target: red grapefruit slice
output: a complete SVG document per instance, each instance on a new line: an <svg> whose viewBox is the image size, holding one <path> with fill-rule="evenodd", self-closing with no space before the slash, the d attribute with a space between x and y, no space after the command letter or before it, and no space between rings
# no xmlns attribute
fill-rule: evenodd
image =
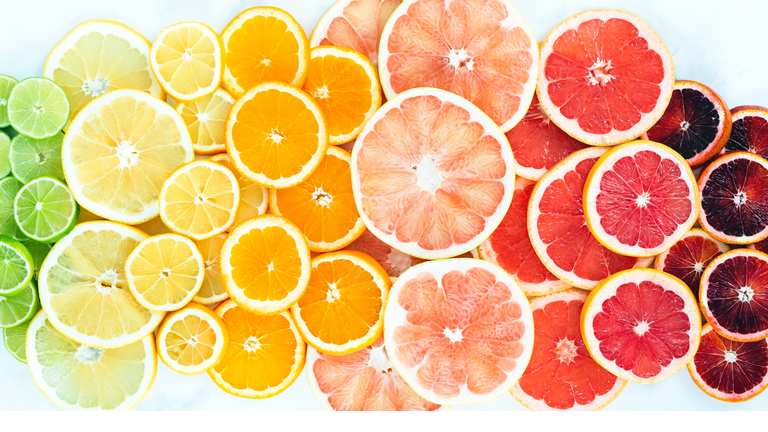
<svg viewBox="0 0 768 432"><path fill-rule="evenodd" d="M729 139L722 151L722 154L739 151L743 151L753 153L768 159L768 124L768 108L754 105L737 106L731 110L732 118L732 129Z"/></svg>
<svg viewBox="0 0 768 432"><path fill-rule="evenodd" d="M613 275L602 282L589 296L582 311L581 320L582 334L590 354L603 367L619 377L642 384L658 382L670 376L688 363L696 352L700 338L701 320L694 296L683 282L675 277L653 269L631 269Z"/></svg>
<svg viewBox="0 0 768 432"><path fill-rule="evenodd" d="M582 337L579 324L582 308L587 297L586 293L576 290L569 290L536 298L531 301L535 331L533 355L524 374L511 390L511 395L529 409L539 411L566 410L575 411L598 410L608 405L618 396L625 386L627 381L614 375L596 363L587 350Z"/></svg>
<svg viewBox="0 0 768 432"><path fill-rule="evenodd" d="M657 270L663 271L680 279L688 286L698 301L698 296L701 278L705 268L719 255L730 250L729 246L713 238L701 229L695 228L689 231L676 243L668 250L663 252L657 256L654 266Z"/></svg>
<svg viewBox="0 0 768 432"><path fill-rule="evenodd" d="M484 261L473 259L452 259L426 262L413 267L402 274L391 290L385 314L385 345L390 359L404 380L421 396L434 403L450 405L484 402L495 398L508 391L523 373L531 356L533 344L533 319L528 301L513 279L500 268Z"/></svg>
<svg viewBox="0 0 768 432"><path fill-rule="evenodd" d="M491 119L468 101L452 93L437 89L421 88L402 93L379 109L358 138L352 153L352 176L354 197L360 214L369 230L384 242L405 253L426 259L444 258L459 255L477 247L500 223L511 203L515 177L513 156L505 137Z"/></svg>
<svg viewBox="0 0 768 432"><path fill-rule="evenodd" d="M525 114L535 91L538 62L538 47L533 32L508 0L406 0L391 16L381 36L379 67L382 86L387 98L391 99L406 90L419 87L434 87L450 91L470 100L487 114L506 132L515 126Z"/></svg>

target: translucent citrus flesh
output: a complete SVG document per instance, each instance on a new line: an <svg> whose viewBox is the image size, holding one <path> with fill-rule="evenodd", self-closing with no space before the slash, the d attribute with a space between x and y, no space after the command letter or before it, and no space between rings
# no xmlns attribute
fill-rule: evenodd
<svg viewBox="0 0 768 432"><path fill-rule="evenodd" d="M353 250L363 252L369 255L380 264L390 277L397 277L410 267L425 261L420 258L410 256L386 244L369 231L365 230L361 236L342 250Z"/></svg>
<svg viewBox="0 0 768 432"><path fill-rule="evenodd" d="M217 335L209 322L196 315L188 315L180 320L174 321L170 328L165 340L165 348L169 357L174 361L183 366L187 367L199 365L208 360L214 355L214 350L217 343Z"/></svg>
<svg viewBox="0 0 768 432"><path fill-rule="evenodd" d="M193 301L203 304L212 304L223 300L228 297L221 280L221 273L219 261L220 251L226 237L226 235L221 234L204 240L196 241L196 244L203 257L205 271L205 275L203 283Z"/></svg>
<svg viewBox="0 0 768 432"><path fill-rule="evenodd" d="M751 255L741 255L737 254L716 265L710 273L706 285L706 314L711 324L719 331L725 331L728 336L755 335L765 335L768 331L768 316L765 312L768 308L768 259Z"/></svg>
<svg viewBox="0 0 768 432"><path fill-rule="evenodd" d="M231 162L229 156L225 154L212 156L210 160L225 166L230 169L237 179L240 189L240 200L235 221L233 227L252 217L267 213L268 201L268 194L267 189L263 186L250 180L239 172Z"/></svg>
<svg viewBox="0 0 768 432"><path fill-rule="evenodd" d="M11 141L7 134L1 131L0 132L0 178L6 177L11 171L10 158L9 154ZM2 85L2 77L0 77L0 85ZM0 116L2 115L0 112Z"/></svg>
<svg viewBox="0 0 768 432"><path fill-rule="evenodd" d="M5 328L15 327L31 319L39 308L36 283L33 281L20 290L20 291L12 296L8 296L0 295L0 327Z"/></svg>
<svg viewBox="0 0 768 432"><path fill-rule="evenodd" d="M21 231L16 224L13 213L15 196L24 184L11 176L0 179L0 235L5 235L18 240L26 240L26 236Z"/></svg>
<svg viewBox="0 0 768 432"><path fill-rule="evenodd" d="M4 344L9 353L15 358L23 363L27 363L26 350L26 334L30 323L28 320L27 322L15 327L3 329Z"/></svg>
<svg viewBox="0 0 768 432"><path fill-rule="evenodd" d="M213 94L191 102L180 104L177 110L186 124L196 152L223 152L225 143L226 118L234 99L223 90L219 90Z"/></svg>
<svg viewBox="0 0 768 432"><path fill-rule="evenodd" d="M49 79L41 78L29 78L16 85L7 103L8 116L12 126L17 131L34 139L42 139L53 136L60 131L67 122L69 117L69 107L67 98L63 90Z"/></svg>
<svg viewBox="0 0 768 432"><path fill-rule="evenodd" d="M14 176L24 183L27 183L40 176L49 175L60 179L64 179L61 158L61 147L64 135L60 133L52 137L41 140L34 140L19 134L13 141L10 156L12 170Z"/></svg>
<svg viewBox="0 0 768 432"><path fill-rule="evenodd" d="M20 226L28 235L41 241L51 242L57 238L63 236L74 224L77 214L78 207L66 184L50 179L40 179L24 186L15 200L15 209L16 219L21 222Z"/></svg>
<svg viewBox="0 0 768 432"><path fill-rule="evenodd" d="M18 249L19 243L12 241L6 242L7 239L0 237L0 294L14 294L25 287L29 281L33 271L31 259L22 255Z"/></svg>
<svg viewBox="0 0 768 432"><path fill-rule="evenodd" d="M738 151L745 151L757 154L763 157L768 157L768 129L764 129L768 124L768 112L762 110L754 113L741 114L738 118L734 118L730 137L723 150L723 153Z"/></svg>
<svg viewBox="0 0 768 432"><path fill-rule="evenodd" d="M5 127L10 124L8 119L7 104L10 94L15 86L19 82L14 78L10 77L6 75L0 75L0 127Z"/></svg>
<svg viewBox="0 0 768 432"><path fill-rule="evenodd" d="M691 235L685 237L673 245L666 254L662 268L656 268L679 278L689 287L698 301L698 299L701 277L704 270L714 259L723 253L719 245L707 236Z"/></svg>
<svg viewBox="0 0 768 432"><path fill-rule="evenodd" d="M183 95L192 95L215 84L214 80L220 63L216 56L218 45L215 35L205 32L200 28L190 25L179 25L166 33L161 41L155 41L159 46L154 57L158 64L158 68L162 81L175 91Z"/></svg>
<svg viewBox="0 0 768 432"><path fill-rule="evenodd" d="M196 255L188 243L178 240L172 236L149 240L142 243L133 258L128 269L132 277L133 287L141 298L150 305L164 309L172 304L181 308L191 292L199 289L199 280L204 277L200 270L200 264Z"/></svg>

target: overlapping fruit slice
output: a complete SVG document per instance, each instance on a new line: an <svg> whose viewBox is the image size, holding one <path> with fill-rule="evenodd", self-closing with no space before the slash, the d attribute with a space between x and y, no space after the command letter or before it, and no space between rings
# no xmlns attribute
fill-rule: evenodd
<svg viewBox="0 0 768 432"><path fill-rule="evenodd" d="M223 89L217 89L213 94L187 103L178 103L176 109L187 126L196 154L207 155L225 152L225 141L226 119L230 109L235 100L230 94Z"/></svg>
<svg viewBox="0 0 768 432"><path fill-rule="evenodd" d="M413 257L402 252L385 243L369 231L365 230L361 236L342 250L351 250L363 252L369 255L378 262L391 278L396 278L406 270L415 265L424 262L422 258Z"/></svg>
<svg viewBox="0 0 768 432"><path fill-rule="evenodd" d="M227 236L224 233L213 237L195 242L199 250L203 257L204 267L204 279L201 287L197 294L193 299L194 302L205 305L210 305L218 303L226 299L229 295L224 288L221 278L221 272L219 258L222 246Z"/></svg>
<svg viewBox="0 0 768 432"><path fill-rule="evenodd" d="M668 250L663 252L656 257L654 268L677 277L687 284L698 301L701 276L708 265L721 254L730 250L729 246L713 238L704 231L698 228L693 228Z"/></svg>
<svg viewBox="0 0 768 432"><path fill-rule="evenodd" d="M768 157L768 118L768 108L752 105L740 106L731 109L732 119L732 128L730 136L725 146L722 150L722 153L726 153L738 151L750 152L764 157Z"/></svg>
<svg viewBox="0 0 768 432"><path fill-rule="evenodd" d="M183 308L168 315L158 329L157 336L157 348L160 359L171 369L182 374L191 375L199 374L215 366L223 359L229 339L225 324L219 316L205 306L192 303Z"/></svg>
<svg viewBox="0 0 768 432"><path fill-rule="evenodd" d="M249 218L267 213L268 203L268 190L263 186L250 180L244 176L235 168L227 154L223 153L212 156L209 160L220 164L230 169L237 179L240 189L240 201L237 209L237 213L233 227Z"/></svg>

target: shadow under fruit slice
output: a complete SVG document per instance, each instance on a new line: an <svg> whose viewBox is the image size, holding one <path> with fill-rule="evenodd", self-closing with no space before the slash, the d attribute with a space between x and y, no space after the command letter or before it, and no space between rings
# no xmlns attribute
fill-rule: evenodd
<svg viewBox="0 0 768 432"><path fill-rule="evenodd" d="M730 110L732 117L732 128L730 136L725 146L722 150L722 154L738 151L743 151L753 153L764 157L768 157L768 108L754 105L747 105L743 106L738 106Z"/></svg>

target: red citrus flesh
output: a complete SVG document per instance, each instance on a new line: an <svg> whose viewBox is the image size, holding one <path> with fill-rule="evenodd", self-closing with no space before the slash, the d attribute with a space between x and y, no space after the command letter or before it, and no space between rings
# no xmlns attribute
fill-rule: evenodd
<svg viewBox="0 0 768 432"><path fill-rule="evenodd" d="M410 256L388 245L366 230L360 237L351 244L344 248L344 250L354 250L366 253L376 260L381 265L390 277L397 277L407 269L425 260Z"/></svg>
<svg viewBox="0 0 768 432"><path fill-rule="evenodd" d="M753 153L764 157L768 157L768 109L760 106L749 105L736 107L731 110L733 124L729 139L722 151L723 154L738 151L743 151Z"/></svg>
<svg viewBox="0 0 768 432"><path fill-rule="evenodd" d="M752 244L748 246L750 249L754 249L764 253L768 253L768 239L766 239L759 242Z"/></svg>
<svg viewBox="0 0 768 432"><path fill-rule="evenodd" d="M679 278L690 288L697 300L700 286L701 277L706 267L718 256L730 249L726 244L716 240L700 229L692 229L668 250L660 254L656 259L655 268Z"/></svg>

